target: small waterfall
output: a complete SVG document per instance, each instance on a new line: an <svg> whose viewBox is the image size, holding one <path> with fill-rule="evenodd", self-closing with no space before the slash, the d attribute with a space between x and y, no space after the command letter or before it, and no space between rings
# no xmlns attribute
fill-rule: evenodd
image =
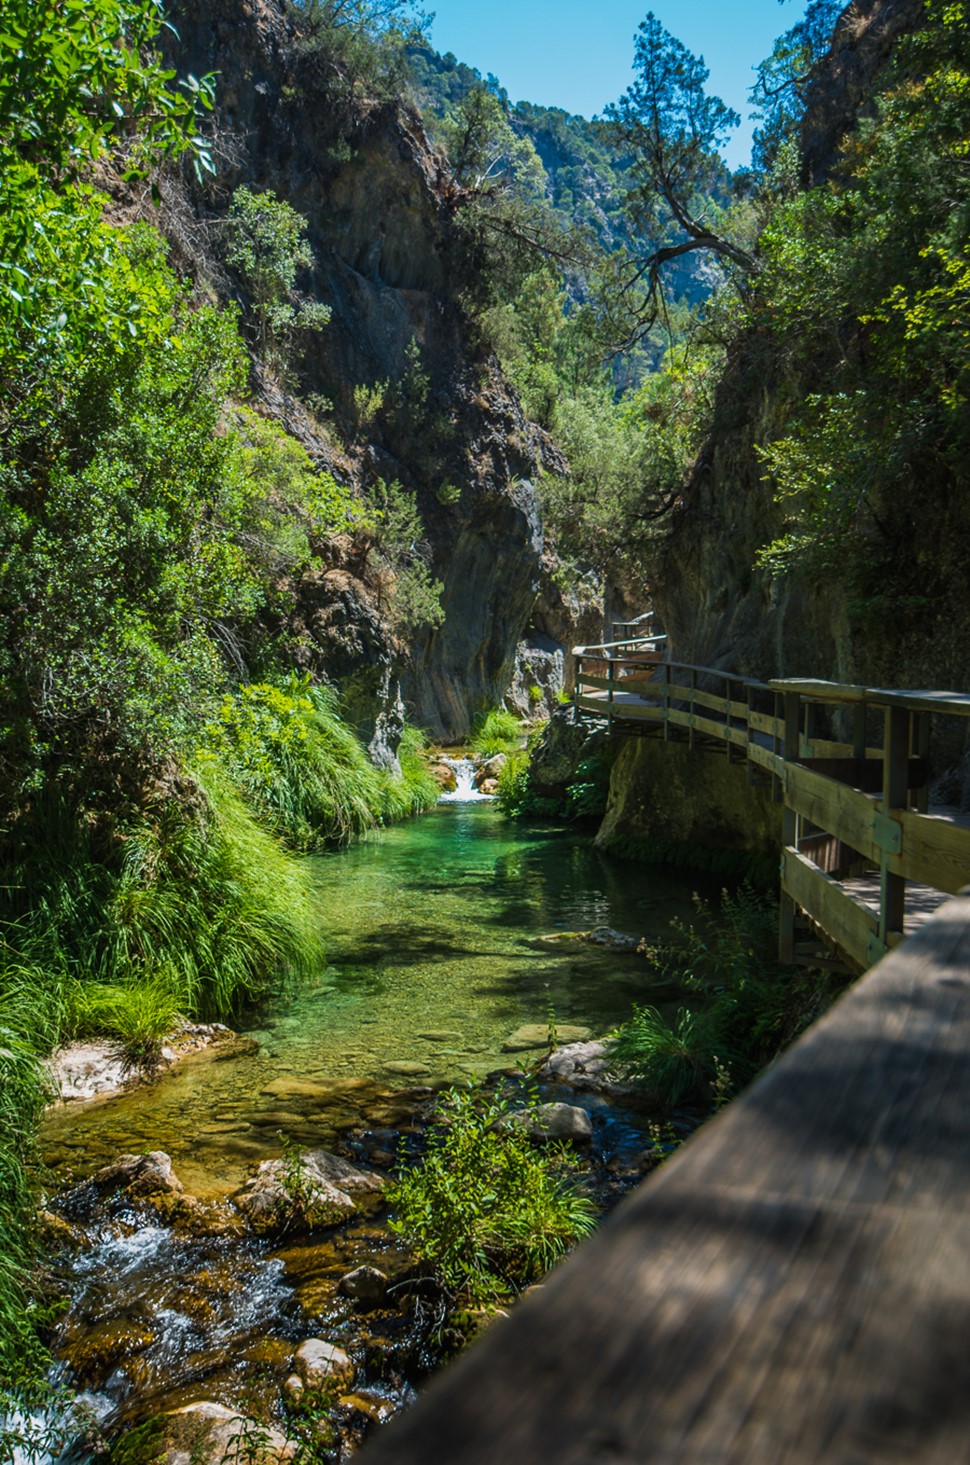
<svg viewBox="0 0 970 1465"><path fill-rule="evenodd" d="M445 757L441 760L455 772L456 787L453 791L442 793L438 802L468 803L493 800L493 796L478 791L474 786L475 762L469 758L456 759Z"/></svg>

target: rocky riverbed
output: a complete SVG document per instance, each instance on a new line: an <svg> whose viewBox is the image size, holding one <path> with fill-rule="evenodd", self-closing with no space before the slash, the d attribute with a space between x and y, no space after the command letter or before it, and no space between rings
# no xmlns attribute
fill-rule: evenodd
<svg viewBox="0 0 970 1465"><path fill-rule="evenodd" d="M420 1156L438 1099L427 1087L385 1093L397 1122L375 1126L362 1111L331 1149L286 1147L283 1155L254 1161L248 1178L231 1196L192 1195L163 1151L121 1156L50 1199L43 1218L53 1270L70 1300L53 1336L55 1350L87 1407L85 1430L93 1453L136 1430L152 1460L177 1465L219 1460L241 1448L260 1465L289 1459L301 1443L311 1442L318 1455L338 1459L353 1451L371 1429L407 1405L427 1376L487 1319L452 1315L450 1303L387 1227L385 1186L397 1167ZM584 1187L604 1212L655 1164L662 1150L646 1116L632 1109L628 1092L615 1092L602 1047L584 1038L555 1051L537 1073L538 1101L525 1106L525 1077L514 1069L492 1075L486 1085L507 1090L535 1143L565 1142L575 1153ZM373 1112L376 1097L368 1090L365 1106Z"/></svg>

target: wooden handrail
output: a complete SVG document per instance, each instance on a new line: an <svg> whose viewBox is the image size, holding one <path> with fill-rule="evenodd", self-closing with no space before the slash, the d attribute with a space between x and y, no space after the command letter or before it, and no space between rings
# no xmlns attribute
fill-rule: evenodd
<svg viewBox="0 0 970 1465"><path fill-rule="evenodd" d="M776 779L783 801L781 951L784 961L797 960L795 925L799 909L852 969L863 970L904 937L906 886L918 885L953 893L970 881L970 830L954 818L928 814L930 715L970 717L970 693L876 688L805 678L772 679L766 683L717 668L663 660L648 677L642 657L612 655L623 643L577 648L575 703L580 710L606 716L610 728L655 731L667 740L685 735L692 748L700 738L727 751L739 750L750 766ZM849 885L862 870L875 866L879 872L878 914ZM850 719L852 742L838 740L826 724L832 715ZM876 717L883 721L882 744L872 745L869 734ZM605 662L606 675L589 670L589 663ZM815 709L828 709L820 731ZM774 712L762 710L771 697Z"/></svg>

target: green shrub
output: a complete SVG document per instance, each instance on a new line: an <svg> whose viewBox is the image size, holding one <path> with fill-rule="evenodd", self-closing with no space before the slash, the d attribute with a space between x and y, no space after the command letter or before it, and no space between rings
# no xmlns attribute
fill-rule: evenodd
<svg viewBox="0 0 970 1465"><path fill-rule="evenodd" d="M517 718L511 713L503 709L493 709L479 716L474 722L470 743L471 751L476 757L487 758L500 753L510 754L519 750L522 740L522 728Z"/></svg>
<svg viewBox="0 0 970 1465"><path fill-rule="evenodd" d="M529 756L526 750L516 750L509 754L498 776L497 798L502 811L508 815L515 816L523 813L529 797Z"/></svg>
<svg viewBox="0 0 970 1465"><path fill-rule="evenodd" d="M397 751L401 772L400 779L384 773L381 794L381 815L388 822L404 819L433 807L437 801L441 791L430 771L424 755L427 744L423 733L415 728L405 725Z"/></svg>
<svg viewBox="0 0 970 1465"><path fill-rule="evenodd" d="M424 1160L403 1170L387 1193L394 1212L389 1227L408 1241L420 1259L431 1266L446 1290L473 1303L487 1303L509 1296L542 1274L562 1255L569 1245L591 1231L595 1223L595 1207L569 1184L563 1151L536 1149L521 1125L501 1125L511 1106L502 1100L471 1091L454 1090L441 1101L438 1128L432 1131Z"/></svg>
<svg viewBox="0 0 970 1465"><path fill-rule="evenodd" d="M710 1015L679 1008L674 1024L667 1022L655 1007L634 1008L634 1014L612 1037L610 1045L611 1063L623 1077L641 1082L653 1102L666 1109L704 1096L719 1053L717 1024Z"/></svg>

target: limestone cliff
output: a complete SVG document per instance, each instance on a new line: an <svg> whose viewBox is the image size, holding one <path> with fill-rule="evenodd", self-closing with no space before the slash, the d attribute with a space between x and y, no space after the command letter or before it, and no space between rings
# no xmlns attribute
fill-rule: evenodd
<svg viewBox="0 0 970 1465"><path fill-rule="evenodd" d="M433 559L433 573L443 582L444 625L418 633L406 651L386 630L380 648L368 623L366 661L389 696L384 669L394 662L411 718L440 738L460 738L478 710L501 703L539 586L543 534L532 482L543 461L561 469L555 449L527 419L493 358L481 350L459 302L461 260L442 161L427 142L418 115L396 102L371 102L352 88L335 88L320 56L300 41L298 11L277 0L178 0L170 7L180 38L173 57L182 71L219 72L214 130L218 178L205 194L169 177L164 183L163 224L185 266L224 299L240 289L220 264L220 230L234 188L272 189L307 219L316 263L308 293L332 308L331 322L303 350L290 391L261 378L265 407L300 437L317 460L361 485L370 480L398 481L416 497ZM311 644L324 621L347 619L348 584L337 587L332 570L301 592L300 633ZM309 654L328 675L344 676L346 656L327 635ZM300 404L330 402L326 427ZM360 393L370 393L369 420L361 422ZM359 581L352 598L362 604L369 597Z"/></svg>

